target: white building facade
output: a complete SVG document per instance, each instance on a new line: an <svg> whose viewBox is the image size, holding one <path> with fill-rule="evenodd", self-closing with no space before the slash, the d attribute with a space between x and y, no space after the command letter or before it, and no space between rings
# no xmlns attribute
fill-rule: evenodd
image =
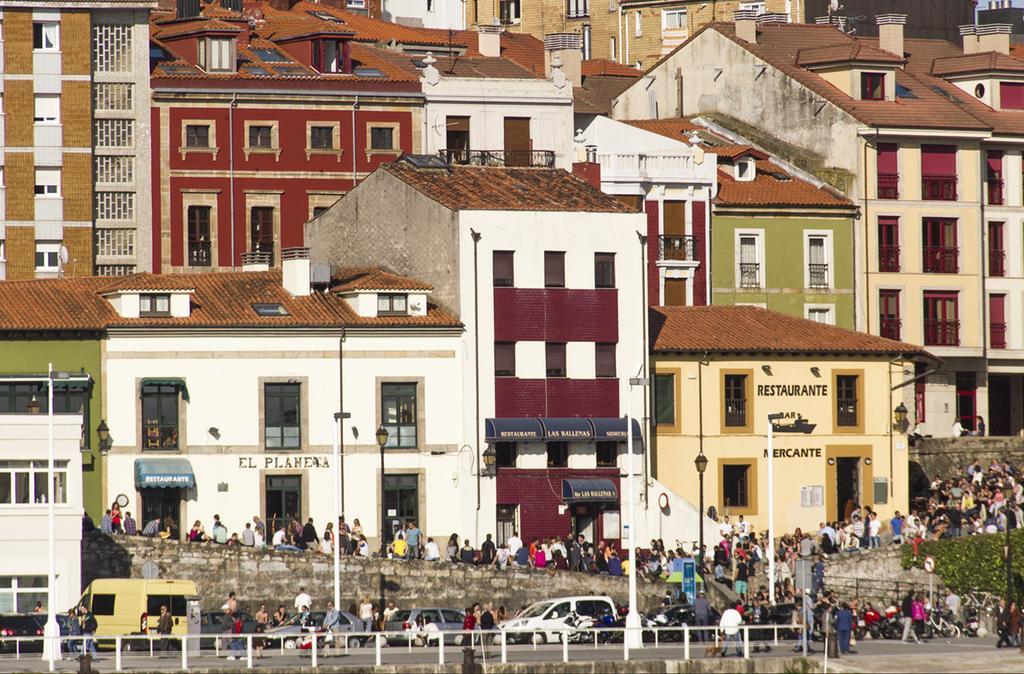
<svg viewBox="0 0 1024 674"><path fill-rule="evenodd" d="M46 414L11 414L0 416L0 530L5 531L4 551L0 558L0 614L33 612L37 601L47 608L48 506L51 490L47 488L49 420ZM80 445L82 430L82 415L54 415L54 487L56 579L54 605L58 612L66 610L78 600L81 589L82 487L82 463Z"/></svg>
<svg viewBox="0 0 1024 674"><path fill-rule="evenodd" d="M471 457L463 451L461 381L465 358L459 323L433 316L426 306L430 288L384 276L386 287L368 287L314 292L310 297L295 296L294 302L336 304L337 318L316 325L274 326L272 318L261 325L216 326L212 323L183 330L127 325L111 327L105 346L105 402L112 445L108 458L107 502L124 494L141 523L171 516L183 537L198 519L209 533L216 514L231 533L240 533L255 515L268 522L268 530L295 517L304 523L311 517L319 534L334 512L334 443L341 390L344 397L343 510L350 525L357 518L372 542L380 531L381 451L375 438L380 425L390 432L385 450L384 511L390 528L396 521L415 520L427 535L445 536L468 528L463 516L473 508L459 506L467 491L455 489L470 480ZM196 291L178 290L193 306L208 303L213 288L197 278ZM256 295L242 297L242 311L274 302ZM236 293L244 284L244 273L212 275L239 277ZM297 318L297 304L283 308ZM125 289L121 298L129 298L138 291Z"/></svg>

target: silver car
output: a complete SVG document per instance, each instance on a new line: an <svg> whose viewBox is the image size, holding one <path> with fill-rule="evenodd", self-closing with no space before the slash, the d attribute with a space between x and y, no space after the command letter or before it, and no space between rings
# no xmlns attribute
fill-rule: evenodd
<svg viewBox="0 0 1024 674"><path fill-rule="evenodd" d="M427 607L402 610L397 611L385 625L385 630L388 634L386 640L389 645L407 645L410 640L416 645L423 645L428 633L425 628L426 624L431 623L435 624L440 632L457 632L462 630L465 617L464 611L456 609ZM444 636L445 644L460 645L463 640L463 635L457 634L453 634ZM407 633L402 635L396 634L400 632Z"/></svg>
<svg viewBox="0 0 1024 674"><path fill-rule="evenodd" d="M308 649L311 643L310 633L314 631L323 632L322 626L326 611L315 611L310 613L308 623L305 627L299 624L297 615L280 626L268 629L263 636L272 647L282 641L285 649ZM354 615L346 611L340 611L340 617L338 625L331 631L335 633L334 638L340 646L345 633L364 632L364 623ZM348 647L358 647L363 645L368 637L351 635L347 637ZM324 636L320 635L318 639L318 643L322 648L324 644Z"/></svg>

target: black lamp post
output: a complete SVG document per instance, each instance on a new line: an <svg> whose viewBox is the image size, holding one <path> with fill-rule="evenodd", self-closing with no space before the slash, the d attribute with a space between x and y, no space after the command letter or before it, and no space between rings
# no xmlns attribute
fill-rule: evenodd
<svg viewBox="0 0 1024 674"><path fill-rule="evenodd" d="M99 441L99 449L103 452L109 451L111 444L109 434L109 428L104 418L100 423L96 429L98 441Z"/></svg>
<svg viewBox="0 0 1024 674"><path fill-rule="evenodd" d="M702 579L704 574L703 560L704 558L704 533L703 529L704 507L704 476L708 463L707 457L701 452L697 456L694 461L695 466L698 473L699 483L699 514L698 518L699 534L698 569Z"/></svg>
<svg viewBox="0 0 1024 674"><path fill-rule="evenodd" d="M488 448L484 451L482 457L483 459L484 475L492 475L496 461L496 452L492 446L488 446Z"/></svg>
<svg viewBox="0 0 1024 674"><path fill-rule="evenodd" d="M894 427L902 433L906 433L909 427L908 415L908 411L903 402L900 402L894 411Z"/></svg>
<svg viewBox="0 0 1024 674"><path fill-rule="evenodd" d="M380 558L386 557L386 541L385 537L386 523L385 494L385 446L388 440L389 435L387 429L380 425L376 432L376 439L380 449L380 492L381 496L380 509Z"/></svg>

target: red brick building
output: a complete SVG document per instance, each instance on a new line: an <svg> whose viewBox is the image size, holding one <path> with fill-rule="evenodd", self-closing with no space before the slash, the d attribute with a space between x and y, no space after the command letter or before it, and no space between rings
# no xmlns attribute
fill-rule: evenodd
<svg viewBox="0 0 1024 674"><path fill-rule="evenodd" d="M237 266L246 253L257 253L273 267L283 248L303 245L302 224L323 211L378 165L418 148L422 97L417 72L406 55L356 42L356 32L340 17L355 16L327 5L301 2L285 10L264 2L243 8L231 0L203 5L197 0L179 0L176 11L155 13L152 22L153 255L155 272L192 271Z"/></svg>

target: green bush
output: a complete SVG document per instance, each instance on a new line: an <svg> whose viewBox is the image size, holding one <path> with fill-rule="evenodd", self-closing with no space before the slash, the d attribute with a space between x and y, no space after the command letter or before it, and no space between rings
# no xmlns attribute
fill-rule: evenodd
<svg viewBox="0 0 1024 674"><path fill-rule="evenodd" d="M1005 534L971 536L933 542L921 542L915 559L913 544L904 545L902 551L902 568L923 568L925 556L932 556L935 561L935 572L945 585L960 594L970 591L983 591L1002 596L1006 591L1006 570L1004 556ZM1016 595L1021 596L1024 585L1024 528L1011 531L1012 565Z"/></svg>

